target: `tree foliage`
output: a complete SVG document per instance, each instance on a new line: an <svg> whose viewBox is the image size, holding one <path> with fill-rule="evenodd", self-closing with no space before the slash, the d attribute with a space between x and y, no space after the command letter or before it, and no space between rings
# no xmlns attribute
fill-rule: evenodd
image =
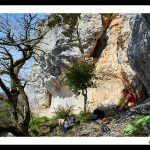
<svg viewBox="0 0 150 150"><path fill-rule="evenodd" d="M88 62L85 62L81 63L75 63L70 67L68 69L66 73L66 78L65 82L67 86L68 85L76 95L79 95L80 93L84 96L85 104L86 105L87 95L87 88L94 87L95 87L94 81L93 79L95 76L95 68L94 64L86 63ZM84 109L86 112L86 106L84 106L85 107Z"/></svg>
<svg viewBox="0 0 150 150"><path fill-rule="evenodd" d="M93 87L94 85L94 83L92 79L94 76L94 66L93 64L89 64L85 62L83 63L75 63L70 67L69 68L67 72L66 73L66 79L65 83L70 87L71 87L71 88L76 95L80 94L80 92L78 91L83 90L83 91L85 90L89 87Z"/></svg>
<svg viewBox="0 0 150 150"><path fill-rule="evenodd" d="M62 32L64 35L68 37L72 35L72 34L75 29L76 24L77 26L78 19L80 16L80 14L77 14L73 13L75 14L61 13L56 13L58 14L53 14L49 16L48 20L48 24L47 25L50 29L55 27L56 25L59 26L63 26L68 25L68 26L67 30L66 28L64 32Z"/></svg>
<svg viewBox="0 0 150 150"><path fill-rule="evenodd" d="M81 52L82 53L84 53L83 50L80 37L79 28L79 24L78 19L79 19L81 14L79 13L75 14L74 12L74 14L68 13L55 13L57 14L52 14L48 16L48 20L47 25L49 28L50 29L51 29L58 26L59 27L61 26L63 29L62 34L66 37L68 37L69 41L70 41L74 42L73 41L75 38L78 42L78 45Z"/></svg>

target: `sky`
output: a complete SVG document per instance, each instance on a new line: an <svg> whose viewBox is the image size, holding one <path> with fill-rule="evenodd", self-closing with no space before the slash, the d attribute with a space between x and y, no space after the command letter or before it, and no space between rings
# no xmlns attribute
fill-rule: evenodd
<svg viewBox="0 0 150 150"><path fill-rule="evenodd" d="M23 77L28 77L29 75L31 66L35 63L35 62L34 58L30 58L32 59L28 60L24 66L25 69L23 69L22 68L21 73ZM24 13L10 13L8 14L7 14L11 22L13 26L16 26L15 23L16 19L15 21L14 17L18 19L19 21L21 17ZM16 48L12 49L11 48L11 53L13 56L14 60L17 60L19 57L20 59L21 53L19 53L19 52L14 49ZM2 76L1 74L0 78L1 77L6 85L6 86L10 87L9 81L8 83L7 80L9 80L8 76ZM47 15L43 13L39 13L41 14L38 14L38 18L42 19L43 18ZM0 13L0 16L5 16L6 14ZM17 28L18 27L15 27L16 30L15 29L14 32L16 31L17 32ZM0 88L0 92L2 92L1 86ZM2 36L1 32L0 34L0 38ZM1 27L1 23L0 25Z"/></svg>

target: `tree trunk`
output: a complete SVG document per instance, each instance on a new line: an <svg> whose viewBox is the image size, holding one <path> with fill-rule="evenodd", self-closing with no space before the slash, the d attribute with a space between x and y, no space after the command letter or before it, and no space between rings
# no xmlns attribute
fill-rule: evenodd
<svg viewBox="0 0 150 150"><path fill-rule="evenodd" d="M24 105L24 118L23 125L21 126L23 126L25 130L27 130L29 125L30 119L30 109L29 104L28 97L24 90L24 87L22 86L20 81L18 77L12 72L11 77L15 82L15 84L17 87L21 96L22 96L23 101Z"/></svg>
<svg viewBox="0 0 150 150"><path fill-rule="evenodd" d="M85 94L84 96L84 111L86 114L86 99L87 101Z"/></svg>
<svg viewBox="0 0 150 150"><path fill-rule="evenodd" d="M84 97L84 111L86 114L86 108L87 96L87 91L86 89L84 94L84 90L82 90L82 94Z"/></svg>
<svg viewBox="0 0 150 150"><path fill-rule="evenodd" d="M15 136L24 137L28 137L29 135L28 130L25 129L25 131L23 127L20 126L16 127L18 126L8 125L3 126L5 125L0 125L0 133L5 133L9 132L13 134Z"/></svg>

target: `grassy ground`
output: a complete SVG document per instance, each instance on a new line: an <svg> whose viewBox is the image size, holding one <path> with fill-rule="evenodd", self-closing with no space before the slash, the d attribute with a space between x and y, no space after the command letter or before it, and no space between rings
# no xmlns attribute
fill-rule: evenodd
<svg viewBox="0 0 150 150"><path fill-rule="evenodd" d="M49 128L48 128L51 123L51 119L50 119L46 117L40 117L36 115L34 115L32 114L30 121L29 127L29 131L32 137L33 136L46 136L47 133L49 133Z"/></svg>
<svg viewBox="0 0 150 150"><path fill-rule="evenodd" d="M63 133L63 130L59 128L58 127L58 119L63 118L64 118L70 115L75 117L75 118L79 119L81 123L90 122L91 120L91 112L88 112L86 113L82 111L77 115L76 115L72 113L73 109L69 107L65 109L61 107L60 107L55 110L55 114L52 119L45 117L40 117L36 115L32 115L30 122L29 128L29 132L30 132L32 136L51 136L51 134L55 129L56 134L59 135ZM77 128L80 126L78 125L74 125L73 128Z"/></svg>
<svg viewBox="0 0 150 150"><path fill-rule="evenodd" d="M91 120L91 112L88 112L86 113L82 111L78 114L76 115L72 113L72 108L69 108L65 109L61 107L56 109L54 117L50 119L51 118L45 117L40 117L36 115L32 114L29 126L29 132L31 136L63 136L64 134L62 129L58 127L58 119L67 117L67 116L71 115L80 120L80 124L78 125L74 125L67 134L69 134L66 136L74 136L75 133L81 130L82 126L88 125L92 125L93 123ZM121 123L119 121L115 128L115 130L119 130L121 128L123 134L121 135L124 136L149 136L150 134L150 116L146 116L133 120L131 121L133 122L127 122L127 125L123 128L120 127ZM9 105L5 103L4 103L0 105L0 124L6 124L11 123L10 116ZM113 121L110 120L110 130L113 126ZM115 120L115 116L111 118L114 118Z"/></svg>

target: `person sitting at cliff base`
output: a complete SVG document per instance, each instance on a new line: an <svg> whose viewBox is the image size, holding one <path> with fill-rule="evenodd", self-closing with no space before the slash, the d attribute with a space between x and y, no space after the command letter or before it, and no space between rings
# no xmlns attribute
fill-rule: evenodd
<svg viewBox="0 0 150 150"><path fill-rule="evenodd" d="M69 115L69 116L63 119L62 118L58 120L60 122L58 122L60 127L62 127L64 131L68 130L69 129L75 124L80 124L80 120L78 120L78 119L73 117Z"/></svg>
<svg viewBox="0 0 150 150"><path fill-rule="evenodd" d="M122 110L123 109L127 109L132 107L136 105L136 97L134 93L130 92L129 91L129 90L125 88L126 89L123 89L121 93L122 93L122 95L118 104L116 108Z"/></svg>

